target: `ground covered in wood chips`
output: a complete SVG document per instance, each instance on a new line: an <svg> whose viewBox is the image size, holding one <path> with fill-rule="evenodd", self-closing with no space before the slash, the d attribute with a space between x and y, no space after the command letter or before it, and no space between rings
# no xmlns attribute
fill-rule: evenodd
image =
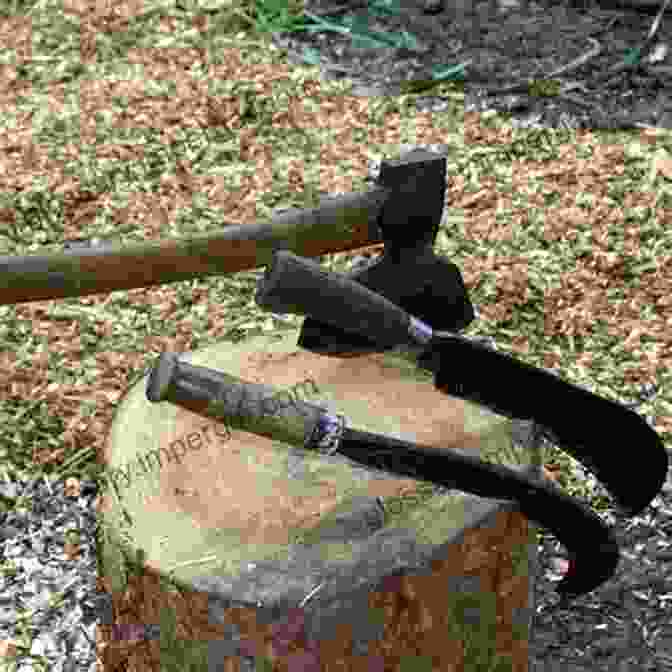
<svg viewBox="0 0 672 672"><path fill-rule="evenodd" d="M547 367L607 398L636 402L669 446L672 439L672 237L671 218L672 142L665 130L643 129L617 133L513 128L496 114L464 113L464 94L458 88L448 93L441 113L418 112L415 95L368 97L349 95L347 82L323 82L317 69L293 63L264 37L231 25L226 10L197 10L161 2L110 2L103 7L80 0L49 0L0 16L0 255L16 255L61 250L67 240L97 238L121 243L216 231L227 224L261 222L280 208L315 206L320 195L363 190L371 163L398 154L402 145L434 145L449 153L446 209L436 248L459 266L479 316L466 333L494 337L499 347L532 364ZM259 270L205 280L89 297L0 307L0 455L8 471L94 478L102 470L98 458L118 400L131 381L163 350L186 351L229 338L242 338L272 328L275 320L253 302ZM549 446L546 467L563 487L605 512L610 502L605 490L560 452ZM546 622L544 671L552 669L557 622ZM637 457L637 445L604 445L624 466ZM325 267L343 271L351 266L354 253L323 256ZM658 595L672 592L669 573L656 588ZM630 594L629 573L613 579ZM580 617L563 616L581 630Z"/></svg>

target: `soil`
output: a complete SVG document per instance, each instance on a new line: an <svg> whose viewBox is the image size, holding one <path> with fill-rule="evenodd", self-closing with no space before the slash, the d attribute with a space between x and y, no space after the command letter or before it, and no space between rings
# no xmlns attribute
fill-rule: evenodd
<svg viewBox="0 0 672 672"><path fill-rule="evenodd" d="M348 19L368 20L368 31L385 36L397 35L406 29L419 43L412 48L384 47L358 48L348 35L334 32L274 33L272 41L288 50L289 60L302 65L305 46L319 52L321 75L328 80L348 78L356 84L353 95L399 95L404 79L431 79L433 70L464 64L465 111L492 109L507 114L520 125L599 129L634 128L638 125L672 127L672 57L665 51L672 35L669 6L652 39L646 40L660 6L652 5L635 7L588 5L579 6L558 2L542 5L511 0L487 0L468 3L463 0L395 0L395 13L373 12L367 0L305 0L304 10L336 23ZM529 91L527 81L550 77L558 82L561 88L544 96ZM417 96L418 109L442 109L441 95ZM630 49L641 48L640 65L627 68L624 60Z"/></svg>

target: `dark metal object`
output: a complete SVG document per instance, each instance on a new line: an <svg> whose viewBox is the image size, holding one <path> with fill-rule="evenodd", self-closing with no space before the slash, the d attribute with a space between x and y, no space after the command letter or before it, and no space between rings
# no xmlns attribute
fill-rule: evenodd
<svg viewBox="0 0 672 672"><path fill-rule="evenodd" d="M391 189L391 196L385 203L379 222L385 244L384 254L364 267L351 272L346 276L388 299L436 329L453 332L464 329L474 318L474 311L458 267L446 259L435 255L433 248L443 213L446 185L446 159L422 149L416 149L403 156L401 160L382 163L378 184ZM304 321L297 344L302 348L322 355L341 356L359 355L388 349L361 333L350 333L330 323L308 316Z"/></svg>
<svg viewBox="0 0 672 672"><path fill-rule="evenodd" d="M363 465L457 489L484 497L515 501L528 518L550 529L570 551L577 562L576 573L568 577L557 589L564 594L580 594L594 589L613 575L619 560L618 545L608 527L586 506L565 494L549 483L534 480L507 467L487 462L451 449L417 445L410 442L348 427L345 418L334 417L316 405L297 400L282 409L281 414L264 408L264 401L279 397L278 391L267 386L246 382L219 371L179 362L174 354L163 353L152 371L147 386L147 398L151 401L165 400L203 416L229 422L233 419L236 427L307 449L325 452L315 436L330 438L327 454L338 453Z"/></svg>
<svg viewBox="0 0 672 672"><path fill-rule="evenodd" d="M328 272L313 262L285 252L279 252L259 283L256 299L259 306L281 313L312 314L348 330L364 332L386 347L409 346L419 351L418 365L435 373L435 387L449 394L474 401L508 417L533 420L554 443L591 469L609 490L622 508L631 515L641 512L661 490L667 475L669 460L662 441L655 431L637 413L616 402L599 397L548 372L531 366L464 337L445 332L436 332L428 325L374 292L344 276ZM624 441L638 447L638 459L624 465L618 461L611 447ZM579 579L568 576L561 585L571 592ZM588 418L590 422L576 422L576 417Z"/></svg>

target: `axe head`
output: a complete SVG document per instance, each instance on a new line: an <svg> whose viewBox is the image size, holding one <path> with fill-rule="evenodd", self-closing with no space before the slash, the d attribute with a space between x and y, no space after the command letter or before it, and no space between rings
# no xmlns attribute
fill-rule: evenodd
<svg viewBox="0 0 672 672"><path fill-rule="evenodd" d="M454 264L434 254L433 247L441 220L445 202L446 182L446 157L430 151L416 148L401 155L399 159L382 161L377 184L390 192L379 217L378 223L385 245L384 255L362 268L349 272L347 276L388 299L435 329L455 332L463 329L473 320L475 315L459 270ZM300 347L318 354L345 357L357 356L386 350L365 337L338 329L308 316L304 321L298 341Z"/></svg>
<svg viewBox="0 0 672 672"><path fill-rule="evenodd" d="M380 294L436 330L456 332L461 331L473 321L475 314L460 272L456 265L444 259L436 257L430 249L426 248L425 253L413 258L392 259L388 254L371 262L363 268L347 274L349 278L353 279L375 292ZM359 356L389 349L378 345L363 336L345 331L310 317L306 316L297 342L298 346L317 354L340 357Z"/></svg>

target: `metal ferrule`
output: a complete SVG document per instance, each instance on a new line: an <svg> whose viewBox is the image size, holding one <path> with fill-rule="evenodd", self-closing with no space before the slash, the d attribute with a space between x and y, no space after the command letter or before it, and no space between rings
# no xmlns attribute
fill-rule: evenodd
<svg viewBox="0 0 672 672"><path fill-rule="evenodd" d="M331 455L338 451L345 430L346 420L343 415L325 413L318 418L312 431L305 441L304 447L309 450L315 450L325 455Z"/></svg>
<svg viewBox="0 0 672 672"><path fill-rule="evenodd" d="M433 334L433 329L428 325L417 318L411 317L409 324L409 331L413 344L424 345L428 344L432 338Z"/></svg>

